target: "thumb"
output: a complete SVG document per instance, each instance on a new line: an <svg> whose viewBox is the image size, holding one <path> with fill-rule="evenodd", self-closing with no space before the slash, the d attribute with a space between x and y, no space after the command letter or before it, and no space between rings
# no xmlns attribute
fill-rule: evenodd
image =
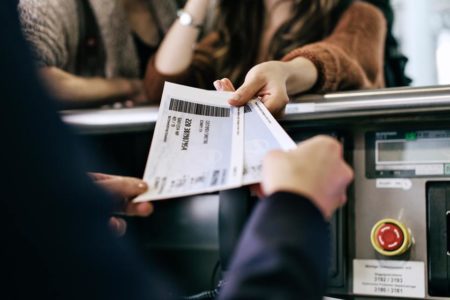
<svg viewBox="0 0 450 300"><path fill-rule="evenodd" d="M113 194L125 198L129 198L134 197L146 191L147 190L147 186L145 182L139 179L130 177L115 176L115 177L97 182L98 184Z"/></svg>
<svg viewBox="0 0 450 300"><path fill-rule="evenodd" d="M245 104L250 100L256 96L260 90L264 87L265 83L264 79L257 79L254 77L250 79L246 78L245 82L238 88L229 101L229 104L235 106L241 106Z"/></svg>

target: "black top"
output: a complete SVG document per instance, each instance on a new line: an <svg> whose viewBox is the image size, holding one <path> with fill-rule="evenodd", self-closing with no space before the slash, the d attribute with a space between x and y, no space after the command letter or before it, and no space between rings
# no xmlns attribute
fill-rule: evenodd
<svg viewBox="0 0 450 300"><path fill-rule="evenodd" d="M138 56L139 62L139 70L140 78L143 78L145 75L145 73L149 59L155 54L158 48L156 47L151 46L144 42L136 33L132 33L133 38L136 48Z"/></svg>

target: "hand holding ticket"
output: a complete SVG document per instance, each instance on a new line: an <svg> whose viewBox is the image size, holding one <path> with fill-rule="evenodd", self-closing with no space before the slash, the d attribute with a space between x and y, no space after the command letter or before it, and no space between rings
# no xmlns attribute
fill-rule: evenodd
<svg viewBox="0 0 450 300"><path fill-rule="evenodd" d="M136 202L164 199L211 192L238 187L243 185L260 182L261 176L261 165L263 156L272 149L290 149L295 147L295 143L291 139L267 110L261 102L254 100L244 107L232 107L227 102L231 93L211 91L192 88L166 82L143 180L149 184L149 191L135 199Z"/></svg>

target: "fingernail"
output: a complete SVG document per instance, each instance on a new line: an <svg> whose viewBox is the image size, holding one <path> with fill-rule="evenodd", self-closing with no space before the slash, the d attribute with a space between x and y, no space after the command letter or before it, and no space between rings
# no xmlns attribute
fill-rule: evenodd
<svg viewBox="0 0 450 300"><path fill-rule="evenodd" d="M220 80L217 80L213 82L213 84L216 89L216 90L221 91L223 90L222 84Z"/></svg>
<svg viewBox="0 0 450 300"><path fill-rule="evenodd" d="M233 93L231 100L238 101L241 99L241 95L236 93L234 95Z"/></svg>
<svg viewBox="0 0 450 300"><path fill-rule="evenodd" d="M142 205L138 206L139 213L146 216L150 215L153 211L154 210L153 205L152 205L149 203L142 203Z"/></svg>
<svg viewBox="0 0 450 300"><path fill-rule="evenodd" d="M240 98L241 100L241 95L237 94L233 94L230 99L229 101L232 105L234 103L239 102Z"/></svg>
<svg viewBox="0 0 450 300"><path fill-rule="evenodd" d="M138 188L144 190L146 190L148 186L147 185L145 182L142 182L138 183Z"/></svg>

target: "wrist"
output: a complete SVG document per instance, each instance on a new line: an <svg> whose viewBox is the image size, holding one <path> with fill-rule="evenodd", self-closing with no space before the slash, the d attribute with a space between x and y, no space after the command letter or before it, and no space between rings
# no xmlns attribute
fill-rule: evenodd
<svg viewBox="0 0 450 300"><path fill-rule="evenodd" d="M130 96L134 96L138 94L142 91L143 85L141 80L136 79L132 80L134 79L130 80L129 81L130 90L129 88Z"/></svg>
<svg viewBox="0 0 450 300"><path fill-rule="evenodd" d="M184 10L179 10L177 13L178 21L181 25L197 29L201 30L203 27L203 22L199 22L195 21L192 15Z"/></svg>
<svg viewBox="0 0 450 300"><path fill-rule="evenodd" d="M318 71L316 67L312 61L306 58L302 57L297 57L292 60L285 62L288 76L286 82L286 87L289 95L292 95L304 92L310 90L316 83L318 79Z"/></svg>
<svg viewBox="0 0 450 300"><path fill-rule="evenodd" d="M310 194L307 190L303 190L296 188L292 188L285 187L287 188L281 188L276 190L272 193L268 194L270 196L277 193L290 193L304 198L308 200L315 207L319 210L324 219L329 220L331 217L333 213L333 209L326 205L321 201Z"/></svg>
<svg viewBox="0 0 450 300"><path fill-rule="evenodd" d="M131 97L139 93L139 88L141 84L142 84L140 80L118 78L113 80L112 79L111 83L116 89L117 94L120 94L122 98L123 97Z"/></svg>
<svg viewBox="0 0 450 300"><path fill-rule="evenodd" d="M203 24L206 17L207 11L208 10L210 1L208 0L189 0L186 4L182 10L183 11L189 14L192 18L192 22L195 24Z"/></svg>
<svg viewBox="0 0 450 300"><path fill-rule="evenodd" d="M264 193L269 196L278 193L285 192L295 194L303 197L308 199L316 207L317 207L325 219L329 219L332 214L332 209L322 201L319 195L317 195L317 188L312 183L308 181L309 176L303 176L303 180L296 180L294 185L281 179L278 183L277 181L273 181L270 183L263 183Z"/></svg>
<svg viewBox="0 0 450 300"><path fill-rule="evenodd" d="M311 198L302 194L295 193L287 191L280 191L272 194L264 198L264 200L269 200L280 202L284 201L289 206L289 210L295 210L295 207L301 206L303 210L304 209L309 206L308 215L314 210L315 214L320 215L324 221L330 220L324 214L322 210L317 206L315 202L311 200Z"/></svg>

